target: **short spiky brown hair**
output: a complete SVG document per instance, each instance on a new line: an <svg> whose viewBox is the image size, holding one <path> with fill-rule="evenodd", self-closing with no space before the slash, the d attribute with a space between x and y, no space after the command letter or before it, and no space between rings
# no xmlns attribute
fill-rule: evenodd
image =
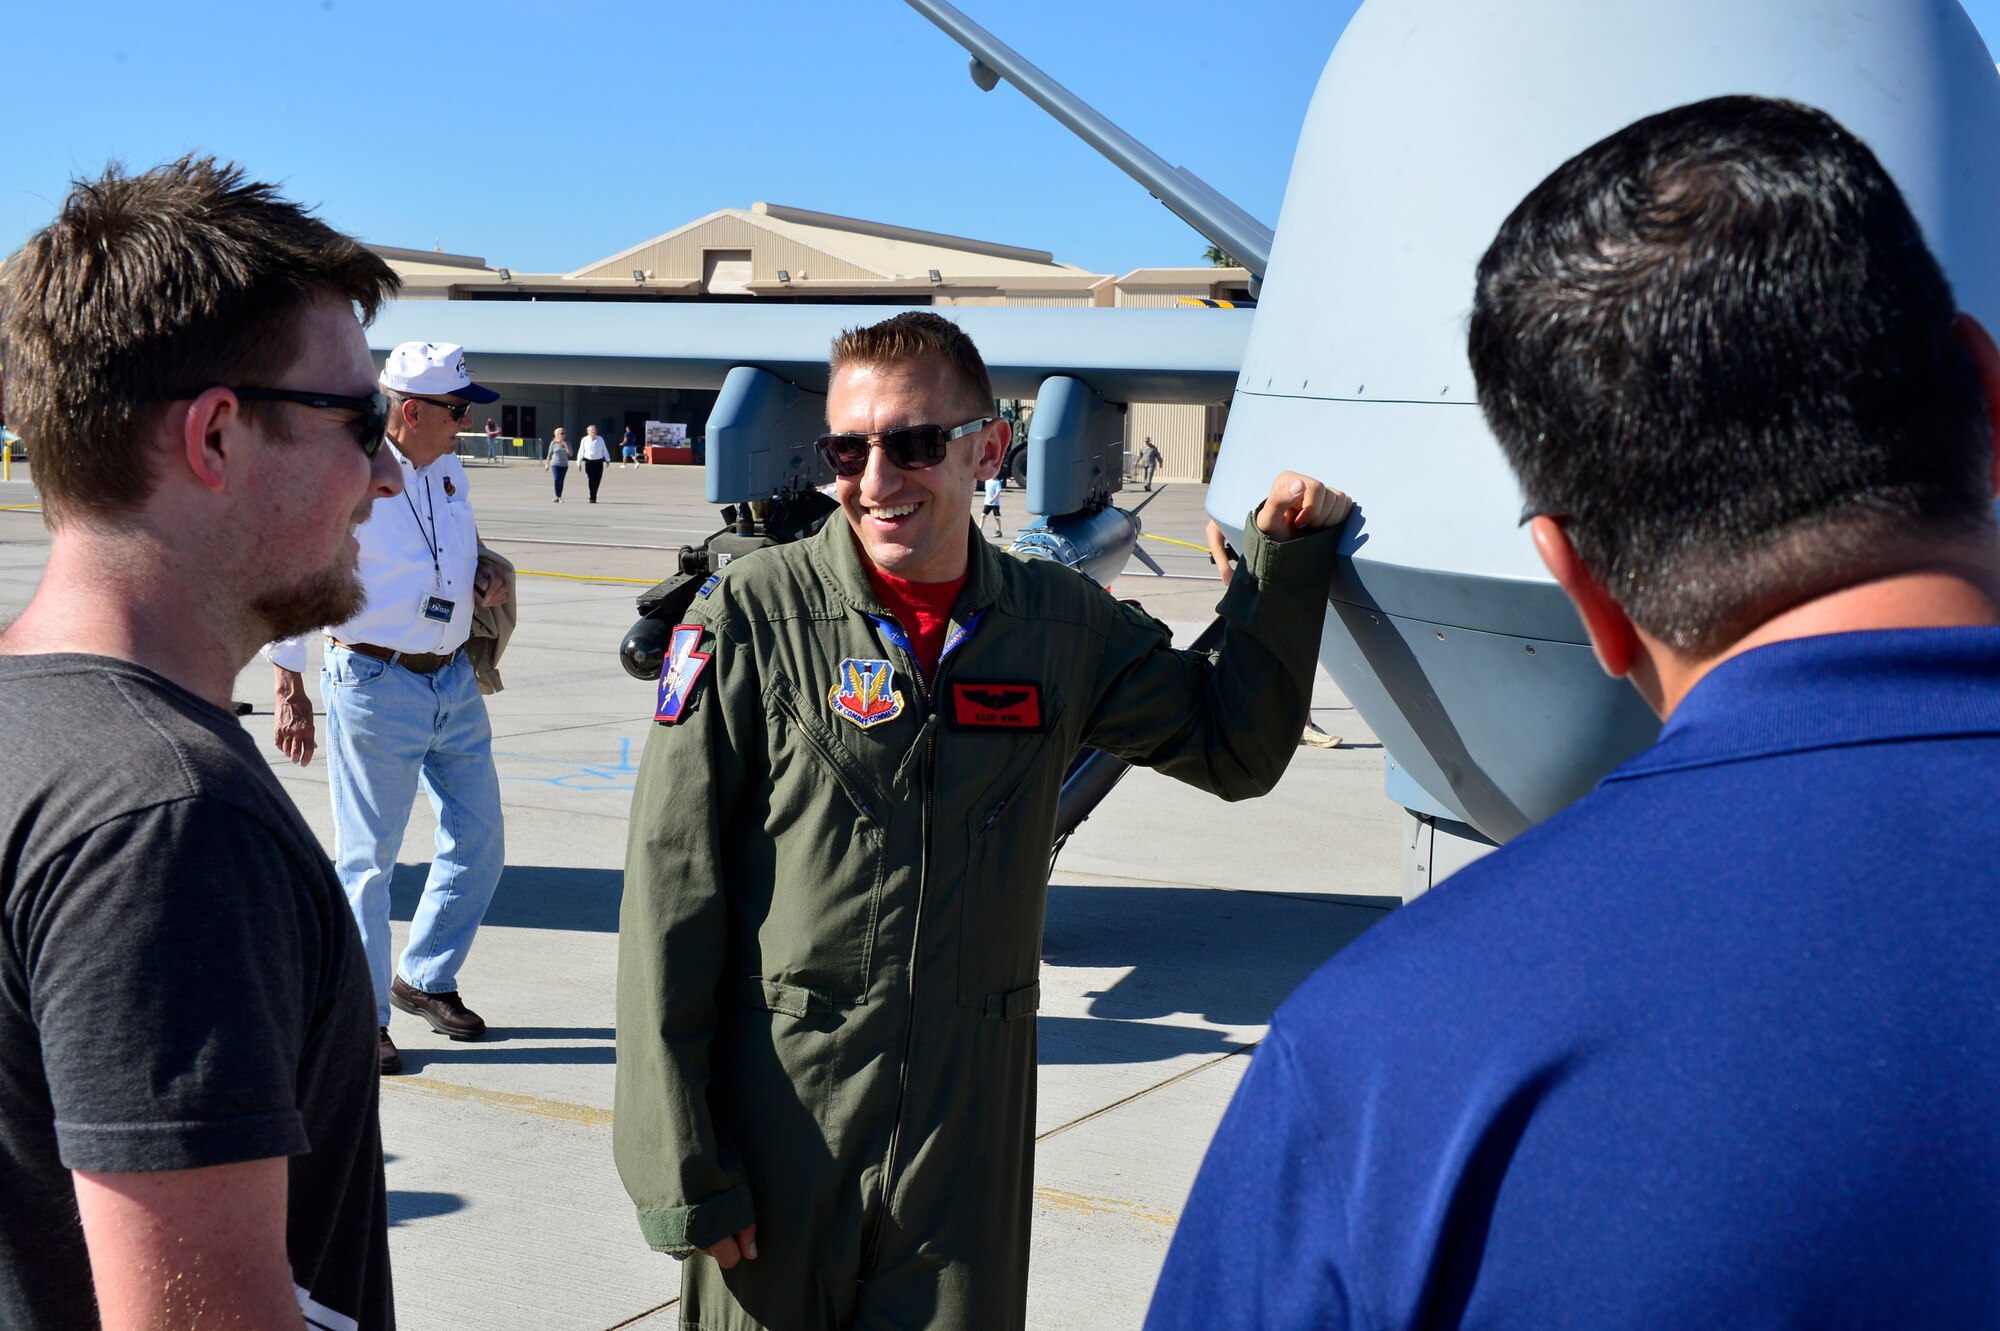
<svg viewBox="0 0 2000 1331"><path fill-rule="evenodd" d="M906 312L872 325L847 329L833 343L829 366L830 377L848 363L879 366L931 360L943 363L966 393L966 406L975 413L990 412L994 399L989 372L973 340L954 322L936 314L922 310Z"/></svg>
<svg viewBox="0 0 2000 1331"><path fill-rule="evenodd" d="M264 386L298 359L300 316L311 302L331 295L354 301L367 320L400 283L382 259L279 195L272 185L245 181L240 167L192 155L133 177L114 164L97 180L77 180L57 219L27 242L0 274L0 371L10 423L28 441L48 525L76 516L115 516L136 509L152 490L144 437L166 403L219 385Z"/></svg>

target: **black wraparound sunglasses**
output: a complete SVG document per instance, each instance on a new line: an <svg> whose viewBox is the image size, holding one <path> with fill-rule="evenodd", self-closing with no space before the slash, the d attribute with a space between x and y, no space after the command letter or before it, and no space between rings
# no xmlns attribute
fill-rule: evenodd
<svg viewBox="0 0 2000 1331"><path fill-rule="evenodd" d="M988 415L951 428L935 424L917 424L874 433L830 433L819 437L814 443L822 458L838 477L849 478L860 476L866 468L870 448L880 446L898 467L907 470L920 470L936 466L946 459L949 442L978 432L996 419Z"/></svg>
<svg viewBox="0 0 2000 1331"><path fill-rule="evenodd" d="M241 399L289 402L319 409L345 410L360 413L362 418L356 422L357 441L366 456L373 460L382 445L390 412L389 401L385 394L378 392L361 397L296 390L249 387L234 387L229 390Z"/></svg>
<svg viewBox="0 0 2000 1331"><path fill-rule="evenodd" d="M465 401L453 402L426 397L409 395L407 399L438 406L448 412L455 423L462 423L473 404Z"/></svg>

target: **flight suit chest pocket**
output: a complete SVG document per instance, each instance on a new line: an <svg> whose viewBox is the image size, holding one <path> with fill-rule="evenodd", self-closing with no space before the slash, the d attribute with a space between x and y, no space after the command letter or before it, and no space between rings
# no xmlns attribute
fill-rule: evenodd
<svg viewBox="0 0 2000 1331"><path fill-rule="evenodd" d="M775 672L766 677L771 783L760 844L769 855L769 903L754 921L756 974L823 993L840 1005L863 1001L870 981L885 872L885 800L867 769L828 732L822 720L802 705L801 693L789 679Z"/></svg>
<svg viewBox="0 0 2000 1331"><path fill-rule="evenodd" d="M1036 1009L1050 851L1049 836L1060 794L1062 768L1070 749L1053 712L1042 733L1018 735L958 735L953 740L997 748L991 759L1001 770L971 806L964 833L968 837L966 871L959 883L960 920L957 1002L995 1020L1031 1016Z"/></svg>

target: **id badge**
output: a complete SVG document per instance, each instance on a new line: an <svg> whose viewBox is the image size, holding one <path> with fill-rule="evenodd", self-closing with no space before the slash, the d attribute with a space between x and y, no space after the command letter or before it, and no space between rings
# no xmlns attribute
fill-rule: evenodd
<svg viewBox="0 0 2000 1331"><path fill-rule="evenodd" d="M432 595L425 598L422 608L422 614L425 619L441 623L450 623L455 609L455 601L440 596Z"/></svg>

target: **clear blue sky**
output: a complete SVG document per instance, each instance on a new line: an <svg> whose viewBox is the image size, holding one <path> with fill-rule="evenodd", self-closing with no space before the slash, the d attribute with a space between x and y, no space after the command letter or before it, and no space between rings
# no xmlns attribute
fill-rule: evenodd
<svg viewBox="0 0 2000 1331"><path fill-rule="evenodd" d="M525 271L566 271L718 208L764 200L1047 249L1094 272L1198 262L1204 241L1006 85L979 94L957 47L901 0L572 1L562 8L530 0L451 7L366 0L239 0L183 6L78 1L17 6L7 21L2 86L10 123L0 164L0 254L50 218L72 175L96 173L112 157L138 168L196 149L235 159L320 208L327 221L372 241L473 254ZM1270 225L1276 221L1296 134L1322 67L1358 0L958 0L959 6L1169 160L1190 168ZM1991 48L2000 36L2000 0L1966 4Z"/></svg>

